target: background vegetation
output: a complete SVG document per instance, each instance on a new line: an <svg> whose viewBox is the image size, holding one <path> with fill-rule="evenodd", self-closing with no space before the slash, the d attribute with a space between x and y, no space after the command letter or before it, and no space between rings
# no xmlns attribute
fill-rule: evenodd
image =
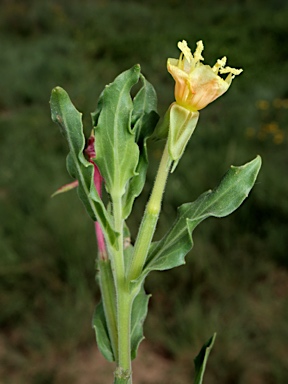
<svg viewBox="0 0 288 384"><path fill-rule="evenodd" d="M1 160L0 183L0 272L1 306L0 367L1 383L55 384L59 366L48 364L50 354L66 358L78 349L90 346L95 341L90 323L98 292L94 279L95 243L92 224L74 192L51 200L50 195L60 186L70 180L65 167L66 143L50 119L49 100L51 89L58 84L68 91L75 105L83 112L87 136L90 129L90 112L94 110L101 89L124 70L139 62L145 75L156 88L159 99L159 110L162 114L173 99L173 81L166 71L166 57L178 57L177 41L184 38L192 45L201 38L205 45L205 61L213 65L216 58L226 55L231 66L244 68L244 73L236 79L228 93L201 113L201 117L186 154L168 184L158 237L175 217L176 207L181 203L194 200L201 192L215 186L231 164L241 165L259 154L263 157L263 168L257 183L247 202L233 216L220 220L212 219L202 224L195 234L195 247L187 259L187 265L170 272L153 274L147 283L146 289L153 294L145 334L161 354L171 357L171 363L187 371L192 378L193 366L192 361L202 344L217 330L218 338L210 360L205 383L240 384L286 384L288 380L288 264L287 247L288 219L287 137L288 107L288 8L286 0L224 0L216 1L161 0L155 1L93 0L71 1L2 0L0 16L0 147ZM153 144L150 150L151 167L143 197L137 202L131 228L137 228L155 173L161 146Z"/></svg>

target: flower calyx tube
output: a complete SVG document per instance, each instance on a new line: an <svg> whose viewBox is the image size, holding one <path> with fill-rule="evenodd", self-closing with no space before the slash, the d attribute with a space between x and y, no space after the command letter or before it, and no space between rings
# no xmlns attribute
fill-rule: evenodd
<svg viewBox="0 0 288 384"><path fill-rule="evenodd" d="M169 109L169 122L168 145L168 151L171 159L174 162L172 168L171 172L174 171L179 161L183 154L187 144L195 129L198 121L199 115L199 111L192 111L183 107L176 103L172 103Z"/></svg>

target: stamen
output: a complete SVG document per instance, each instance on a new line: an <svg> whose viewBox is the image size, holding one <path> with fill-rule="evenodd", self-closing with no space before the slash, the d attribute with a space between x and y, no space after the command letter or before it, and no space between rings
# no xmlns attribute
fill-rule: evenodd
<svg viewBox="0 0 288 384"><path fill-rule="evenodd" d="M183 70L184 68L184 55L181 51L178 62L178 65L177 65L179 69Z"/></svg>
<svg viewBox="0 0 288 384"><path fill-rule="evenodd" d="M220 72L221 74L230 73L234 75L238 75L243 72L243 69L240 69L232 68L228 66L224 68L220 68Z"/></svg>
<svg viewBox="0 0 288 384"><path fill-rule="evenodd" d="M188 46L186 41L184 39L182 42L178 42L178 47L182 52L188 62L189 64L193 58L193 56L192 56L190 48Z"/></svg>
<svg viewBox="0 0 288 384"><path fill-rule="evenodd" d="M227 58L225 56L221 59L218 59L214 66L213 65L212 70L215 74L219 75L218 74L219 69L221 74L221 71L224 67L227 61Z"/></svg>
<svg viewBox="0 0 288 384"><path fill-rule="evenodd" d="M204 59L201 53L203 52L204 48L204 46L202 40L201 40L196 43L197 44L196 49L193 56L194 56L195 64L200 61Z"/></svg>

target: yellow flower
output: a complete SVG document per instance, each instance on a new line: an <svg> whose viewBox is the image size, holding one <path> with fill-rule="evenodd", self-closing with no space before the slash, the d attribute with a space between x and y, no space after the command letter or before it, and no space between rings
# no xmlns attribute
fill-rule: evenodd
<svg viewBox="0 0 288 384"><path fill-rule="evenodd" d="M212 68L200 62L205 59L202 56L202 52L204 48L202 40L197 42L197 47L193 55L185 40L178 43L178 47L181 51L179 60L171 58L168 59L167 64L167 68L169 72L173 77L175 81L175 99L178 104L192 111L202 110L206 106L227 91L234 77L242 72L242 69L236 69L225 66L227 60L226 57L220 58ZM228 76L224 79L217 74L228 74Z"/></svg>

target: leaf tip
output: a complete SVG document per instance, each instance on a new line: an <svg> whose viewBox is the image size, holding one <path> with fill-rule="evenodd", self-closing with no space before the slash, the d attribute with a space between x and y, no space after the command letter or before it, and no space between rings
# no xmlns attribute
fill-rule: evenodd
<svg viewBox="0 0 288 384"><path fill-rule="evenodd" d="M255 159L256 161L256 158L259 163L260 164L262 164L262 157L258 154Z"/></svg>
<svg viewBox="0 0 288 384"><path fill-rule="evenodd" d="M53 92L55 93L58 92L64 91L62 87L58 86L57 86L53 88L52 91Z"/></svg>
<svg viewBox="0 0 288 384"><path fill-rule="evenodd" d="M51 92L51 98L54 96L56 96L62 88L58 86L57 86L53 88Z"/></svg>

